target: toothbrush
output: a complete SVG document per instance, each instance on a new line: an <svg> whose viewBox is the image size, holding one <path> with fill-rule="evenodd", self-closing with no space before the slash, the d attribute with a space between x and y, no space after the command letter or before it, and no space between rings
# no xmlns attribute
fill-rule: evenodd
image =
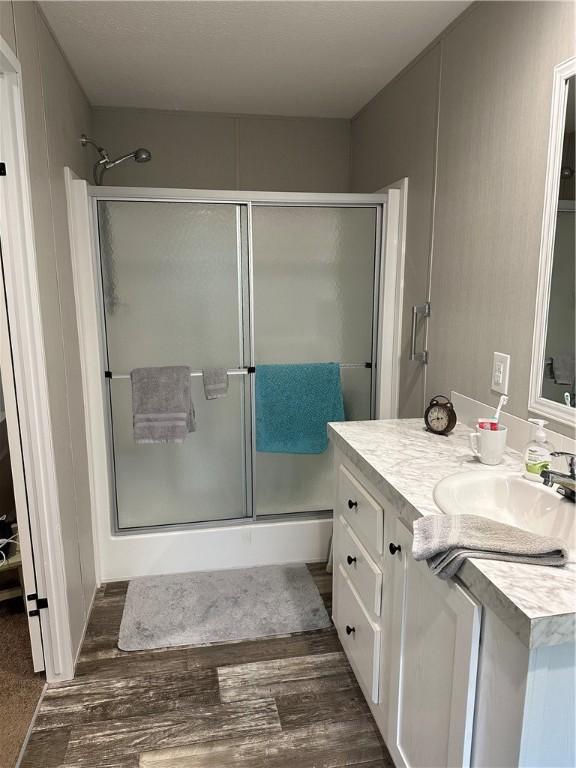
<svg viewBox="0 0 576 768"><path fill-rule="evenodd" d="M506 395L502 395L500 398L498 406L494 416L495 421L498 423L502 407L506 405L508 402L508 398Z"/></svg>

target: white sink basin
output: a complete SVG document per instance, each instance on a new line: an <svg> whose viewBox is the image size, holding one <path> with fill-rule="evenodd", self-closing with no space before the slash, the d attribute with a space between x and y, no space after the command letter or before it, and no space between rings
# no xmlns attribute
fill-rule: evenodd
<svg viewBox="0 0 576 768"><path fill-rule="evenodd" d="M566 500L552 489L525 479L518 474L498 471L469 471L446 477L434 487L434 502L447 515L471 514L489 518L536 533L553 537L563 541L566 547L576 551L576 505Z"/></svg>

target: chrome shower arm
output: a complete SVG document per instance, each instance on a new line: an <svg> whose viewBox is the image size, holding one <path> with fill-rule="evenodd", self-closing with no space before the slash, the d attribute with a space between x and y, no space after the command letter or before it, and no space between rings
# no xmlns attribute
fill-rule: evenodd
<svg viewBox="0 0 576 768"><path fill-rule="evenodd" d="M135 157L136 153L137 152L133 151L117 158L113 160L108 160L106 163L106 168L107 170L124 161L130 158Z"/></svg>

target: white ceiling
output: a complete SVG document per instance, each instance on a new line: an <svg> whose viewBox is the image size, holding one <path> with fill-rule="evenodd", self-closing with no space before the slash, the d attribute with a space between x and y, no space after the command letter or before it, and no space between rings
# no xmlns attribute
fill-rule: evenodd
<svg viewBox="0 0 576 768"><path fill-rule="evenodd" d="M383 0L329 1L249 1L114 2L77 1L41 2L46 17L93 105L255 114L333 117L351 117L471 3L465 2L387 2Z"/></svg>

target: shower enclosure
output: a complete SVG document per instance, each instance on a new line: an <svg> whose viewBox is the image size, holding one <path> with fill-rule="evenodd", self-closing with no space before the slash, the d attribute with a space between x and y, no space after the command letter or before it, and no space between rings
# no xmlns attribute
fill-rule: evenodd
<svg viewBox="0 0 576 768"><path fill-rule="evenodd" d="M108 417L108 450L113 503L113 530L118 533L169 526L188 526L330 511L333 493L329 454L303 455L258 453L255 449L254 370L261 363L339 362L347 420L368 419L375 414L376 392L375 384L382 225L385 202L382 196L304 195L267 195L255 200L242 193L219 194L217 200L157 191L92 188L99 294ZM132 434L130 371L134 368L175 364L190 365L197 428L182 445L135 445ZM224 399L205 400L201 371L205 367L226 367L229 372L229 393Z"/></svg>

